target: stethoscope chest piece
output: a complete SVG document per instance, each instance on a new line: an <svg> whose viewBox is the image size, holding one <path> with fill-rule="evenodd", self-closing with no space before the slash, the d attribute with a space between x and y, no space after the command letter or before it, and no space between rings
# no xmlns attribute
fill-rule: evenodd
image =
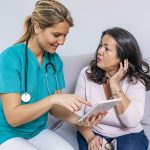
<svg viewBox="0 0 150 150"><path fill-rule="evenodd" d="M24 102L29 102L31 98L30 93L29 95L26 91L26 93L23 93L21 97L21 100Z"/></svg>

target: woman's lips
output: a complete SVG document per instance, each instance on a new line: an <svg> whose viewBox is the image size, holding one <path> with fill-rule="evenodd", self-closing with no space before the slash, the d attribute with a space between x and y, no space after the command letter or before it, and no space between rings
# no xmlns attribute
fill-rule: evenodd
<svg viewBox="0 0 150 150"><path fill-rule="evenodd" d="M101 62L102 60L103 59L97 58L97 62Z"/></svg>

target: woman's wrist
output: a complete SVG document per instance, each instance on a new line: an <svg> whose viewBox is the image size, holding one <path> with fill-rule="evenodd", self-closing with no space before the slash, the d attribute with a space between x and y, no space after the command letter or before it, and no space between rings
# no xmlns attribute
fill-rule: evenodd
<svg viewBox="0 0 150 150"><path fill-rule="evenodd" d="M93 140L92 139L96 138L95 137L95 134L93 132L92 134L86 137L85 138L86 142L89 143Z"/></svg>
<svg viewBox="0 0 150 150"><path fill-rule="evenodd" d="M109 80L109 84L110 88L116 88L120 87L120 82L118 81L113 81Z"/></svg>
<svg viewBox="0 0 150 150"><path fill-rule="evenodd" d="M112 93L112 97L116 96L117 95L123 91L121 89L117 89L115 90L114 90L110 93Z"/></svg>
<svg viewBox="0 0 150 150"><path fill-rule="evenodd" d="M110 85L110 86L112 97L117 97L119 93L120 94L122 91L122 87L121 89L120 84L112 84L114 85Z"/></svg>

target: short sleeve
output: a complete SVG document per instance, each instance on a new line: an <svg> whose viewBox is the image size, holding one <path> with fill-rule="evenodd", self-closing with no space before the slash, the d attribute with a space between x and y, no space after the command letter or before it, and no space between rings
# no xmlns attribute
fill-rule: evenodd
<svg viewBox="0 0 150 150"><path fill-rule="evenodd" d="M17 60L17 56L16 58L15 55L11 52L6 52L8 51L4 52L0 55L0 93L20 93L20 82L19 67L18 67L19 65Z"/></svg>

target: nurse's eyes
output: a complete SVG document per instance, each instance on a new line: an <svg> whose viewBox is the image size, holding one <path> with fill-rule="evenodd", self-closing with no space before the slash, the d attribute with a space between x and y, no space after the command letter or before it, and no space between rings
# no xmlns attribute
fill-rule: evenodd
<svg viewBox="0 0 150 150"><path fill-rule="evenodd" d="M57 38L57 37L62 36L60 34L54 33L53 32L53 36Z"/></svg>
<svg viewBox="0 0 150 150"><path fill-rule="evenodd" d="M67 35L63 35L58 33L53 33L53 36L57 38L58 38L62 36L63 36L65 39Z"/></svg>

